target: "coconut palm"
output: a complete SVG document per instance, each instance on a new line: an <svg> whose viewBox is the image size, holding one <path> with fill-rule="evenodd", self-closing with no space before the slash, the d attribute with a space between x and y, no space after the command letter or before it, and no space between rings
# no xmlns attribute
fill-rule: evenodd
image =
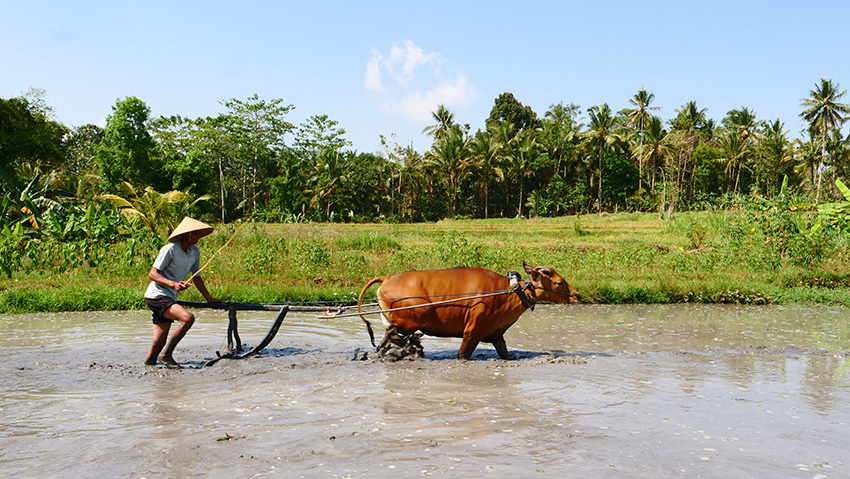
<svg viewBox="0 0 850 479"><path fill-rule="evenodd" d="M580 106L575 104L571 104L567 106L564 105L562 101L557 104L558 105L552 104L545 114L545 118L559 125L566 126L573 128L575 127L575 118L580 110Z"/></svg>
<svg viewBox="0 0 850 479"><path fill-rule="evenodd" d="M566 177L569 164L575 161L579 140L579 131L582 126L575 120L580 107L574 104L567 106L560 103L556 105L551 105L545 116L542 129L538 135L539 141L548 156L555 173Z"/></svg>
<svg viewBox="0 0 850 479"><path fill-rule="evenodd" d="M733 129L738 132L738 136L741 142L747 142L752 135L757 132L757 119L755 111L750 111L746 106L739 110L733 109L728 112L726 117L723 121L724 126L729 129Z"/></svg>
<svg viewBox="0 0 850 479"><path fill-rule="evenodd" d="M412 146L408 146L399 160L399 181L398 185L399 205L399 212L404 216L412 220L415 213L421 209L421 193L427 189L428 181L426 167L426 162L424 156L415 150Z"/></svg>
<svg viewBox="0 0 850 479"><path fill-rule="evenodd" d="M810 130L818 134L821 144L821 155L817 170L818 174L817 179L816 202L819 198L823 168L826 163L826 146L830 130L838 128L847 120L847 116L850 112L850 104L837 101L846 94L846 90L840 92L840 86L832 81L821 78L820 84L815 86L815 90L810 90L810 96L801 100L801 105L806 109L799 115L809 123Z"/></svg>
<svg viewBox="0 0 850 479"><path fill-rule="evenodd" d="M548 158L542 147L536 139L534 130L527 130L523 129L518 131L514 137L504 146L506 165L511 175L517 178L519 186L519 199L517 211L517 217L522 217L522 211L524 194L523 181L525 177L534 175L539 162Z"/></svg>
<svg viewBox="0 0 850 479"><path fill-rule="evenodd" d="M457 190L459 177L464 169L467 151L466 146L467 138L461 128L455 126L450 128L440 135L439 139L434 141L432 147L426 154L426 160L430 167L443 177L448 189L449 197L449 209L450 216L455 217L457 210Z"/></svg>
<svg viewBox="0 0 850 479"><path fill-rule="evenodd" d="M688 174L692 169L694 164L693 159L694 153L704 138L711 138L715 127L714 122L706 118L706 109L700 109L694 101L690 101L677 110L677 115L670 123L672 127L667 139L676 146L668 157L667 165L671 174L667 177L667 181L673 181L675 185L674 191L684 192L687 186L685 180ZM678 198L670 205L674 206Z"/></svg>
<svg viewBox="0 0 850 479"><path fill-rule="evenodd" d="M816 184L817 166L821 158L821 153L815 133L809 130L809 138L806 140L797 140L797 146L795 155L797 161L793 171L801 178L803 184L808 184L812 190Z"/></svg>
<svg viewBox="0 0 850 479"><path fill-rule="evenodd" d="M663 122L660 117L652 115L646 124L644 134L641 138L641 143L638 147L634 149L633 155L642 169L644 167L648 167L652 173L650 177L650 188L654 189L655 185L655 173L659 163L669 151L671 147L667 139L667 132L663 126Z"/></svg>
<svg viewBox="0 0 850 479"><path fill-rule="evenodd" d="M839 130L833 132L832 138L827 147L833 160L832 163L836 180L840 178L846 179L850 178L850 135L844 138Z"/></svg>
<svg viewBox="0 0 850 479"><path fill-rule="evenodd" d="M740 174L742 169L751 170L751 154L759 135L757 114L746 107L735 109L729 111L723 121L723 125L728 132L718 139L727 162L726 171L730 178L735 177L733 191L738 192L740 181Z"/></svg>
<svg viewBox="0 0 850 479"><path fill-rule="evenodd" d="M634 107L622 111L629 123L629 127L633 129L637 132L639 139L639 143L638 147L642 149L643 142L645 134L645 129L652 115L649 111L661 109L658 107L651 107L650 105L656 95L647 91L643 86L629 101ZM643 169L643 163L639 161L639 189L642 189Z"/></svg>
<svg viewBox="0 0 850 479"><path fill-rule="evenodd" d="M432 117L436 123L435 125L431 125L423 129L422 133L433 137L434 141L438 141L446 132L456 125L454 119L454 113L449 110L444 104L439 104L436 111L432 112Z"/></svg>
<svg viewBox="0 0 850 479"><path fill-rule="evenodd" d="M603 159L605 153L608 149L616 145L625 138L619 133L615 118L608 104L606 103L599 106L595 106L588 109L588 113L590 117L589 129L585 133L585 135L589 149L597 155L598 163L597 210L601 212L602 204ZM591 188L594 179L591 175Z"/></svg>
<svg viewBox="0 0 850 479"><path fill-rule="evenodd" d="M720 138L721 151L725 157L719 159L726 163L726 173L730 180L734 177L734 184L733 191L737 193L740 180L740 173L742 169L748 169L747 161L750 153L749 142L742 140L741 135L738 130L729 130L724 136Z"/></svg>
<svg viewBox="0 0 850 479"><path fill-rule="evenodd" d="M489 185L490 181L494 176L500 180L504 180L504 171L499 165L499 144L492 132L479 130L477 134L469 140L467 145L468 153L467 163L477 179L479 186L479 191L483 200L484 217L489 218Z"/></svg>
<svg viewBox="0 0 850 479"><path fill-rule="evenodd" d="M787 131L784 128L784 123L777 119L773 122L765 122L760 135L760 140L758 144L758 159L760 163L758 170L758 175L763 176L760 181L764 186L764 191L769 192L771 187L771 183L780 181L781 178L787 175L787 170L783 175L783 169L785 169L792 157L792 153L787 135Z"/></svg>
<svg viewBox="0 0 850 479"><path fill-rule="evenodd" d="M309 182L312 187L305 192L311 195L310 204L320 210L324 201L326 219L330 218L331 206L335 203L331 198L348 178L349 170L348 163L342 153L330 147L320 151L311 166Z"/></svg>
<svg viewBox="0 0 850 479"><path fill-rule="evenodd" d="M395 139L395 134L389 139L381 135L381 143L384 147L386 156L389 160L389 173L386 183L390 191L391 211L407 218L412 218L415 205L419 198L420 186L423 175L421 173L423 169L423 156L414 150L413 145L402 146Z"/></svg>

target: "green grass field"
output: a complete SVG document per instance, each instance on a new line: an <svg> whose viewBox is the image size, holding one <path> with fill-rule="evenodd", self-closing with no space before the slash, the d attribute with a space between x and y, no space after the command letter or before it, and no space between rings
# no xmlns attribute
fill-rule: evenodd
<svg viewBox="0 0 850 479"><path fill-rule="evenodd" d="M245 302L298 302L352 300L371 277L416 269L421 270L476 265L500 272L522 271L522 264L554 266L589 303L660 303L683 302L755 304L806 302L846 305L850 298L850 261L847 236L833 235L828 242L777 248L777 239L752 225L741 213L719 212L680 213L667 222L655 214L610 214L530 219L457 220L423 224L342 224L338 223L252 224L238 231L232 242L215 256L203 275L212 293L223 300ZM108 259L95 267L64 272L40 269L18 272L0 282L0 312L126 309L144 308L142 297L155 250L126 255L121 244L112 246ZM232 236L237 227L228 224L200 241L202 264ZM181 294L181 299L202 300L196 290Z"/></svg>

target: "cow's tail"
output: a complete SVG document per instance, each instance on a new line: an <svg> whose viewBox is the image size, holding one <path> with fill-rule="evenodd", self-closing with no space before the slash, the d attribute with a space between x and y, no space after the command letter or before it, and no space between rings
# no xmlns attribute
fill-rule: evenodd
<svg viewBox="0 0 850 479"><path fill-rule="evenodd" d="M362 301L365 294L368 289L373 285L377 283L382 283L385 278L384 275L380 277L376 277L371 280L365 285L360 294L358 298L357 306L357 310L361 318L364 322L366 324L372 345L376 346L374 335L370 322L363 316L361 308Z"/></svg>

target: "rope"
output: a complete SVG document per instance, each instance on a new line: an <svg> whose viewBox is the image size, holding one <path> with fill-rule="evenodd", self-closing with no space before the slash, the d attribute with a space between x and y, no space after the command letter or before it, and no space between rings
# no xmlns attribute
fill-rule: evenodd
<svg viewBox="0 0 850 479"><path fill-rule="evenodd" d="M499 290L497 291L487 291L472 293L467 292L465 293L451 293L432 295L422 295L401 297L385 298L380 298L385 301L390 301L403 300L417 298L433 298L451 296L457 296L469 294L482 294L503 293L510 290ZM463 299L471 299L471 296L466 298L460 298ZM377 300L369 300L372 301L378 301Z"/></svg>
<svg viewBox="0 0 850 479"><path fill-rule="evenodd" d="M503 290L484 293L479 295L460 298L435 302L430 302L425 304L394 308L384 310L368 311L363 311L358 313L338 314L329 313L319 316L323 318L341 318L392 312L397 311L438 305L461 301L514 293L514 290ZM469 293L452 293L448 294L423 296L413 296L393 298L383 298L384 301L390 301L423 298L450 296L455 296ZM568 293L532 285L530 287L570 297L579 297L579 294L572 293ZM370 306L374 306L377 300L370 300ZM533 309L533 306L525 306ZM340 313L345 309L340 309Z"/></svg>
<svg viewBox="0 0 850 479"><path fill-rule="evenodd" d="M355 306L358 300L354 299L352 300L338 300L316 301L288 302L284 302L262 303L269 305L311 305L309 304L326 305ZM446 294L407 296L403 297L381 298L385 301L394 301L418 298L432 298L464 295L473 293L446 293ZM360 303L368 307L376 304L379 299L365 299ZM477 293L480 294L503 293L504 289L497 291L489 291ZM459 298L462 299L473 299L473 297Z"/></svg>
<svg viewBox="0 0 850 479"><path fill-rule="evenodd" d="M424 307L428 307L456 302L500 295L510 294L514 291L508 290L502 290L479 295L466 297L423 304L401 307L382 310L343 314L326 314L320 317L327 318L336 318L353 317L363 315L384 313ZM407 299L426 298L429 296L413 296L401 299ZM438 295L441 296L451 296L457 294L450 294L448 295Z"/></svg>
<svg viewBox="0 0 850 479"><path fill-rule="evenodd" d="M579 297L582 295L575 293L566 293L559 291L539 286L535 286L535 288L536 288L549 292L555 293L569 297Z"/></svg>

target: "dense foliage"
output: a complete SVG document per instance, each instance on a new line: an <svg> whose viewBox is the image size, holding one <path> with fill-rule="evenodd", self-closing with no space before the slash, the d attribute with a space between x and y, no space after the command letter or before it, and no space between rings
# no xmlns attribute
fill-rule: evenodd
<svg viewBox="0 0 850 479"><path fill-rule="evenodd" d="M139 190L182 191L211 199L202 205L202 212L225 223L251 214L273 221L432 221L448 217L470 218L540 216L622 210L671 212L719 205L722 194L741 193L773 198L786 176L791 189L814 197L841 198L833 182L847 179L850 169L850 143L841 131L850 107L839 101L845 93L832 81L822 80L801 102L801 115L811 127L794 141L780 120L763 121L747 107L729 111L718 123L693 101L681 106L666 124L654 113L654 95L643 89L628 100L629 107L616 112L607 104L591 106L583 117L579 105L553 104L542 117L508 93L498 95L484 129L472 133L468 125L456 122L454 113L441 104L433 114L435 124L424 130L434 139L430 149L421 153L383 136L383 152L362 153L351 150L343 128L326 115L314 115L298 127L285 119L295 107L277 99L230 99L222 102L225 111L218 116L192 119L177 116L153 118L144 102L133 96L117 100L104 128L89 124L70 129L56 122L39 89L18 98L0 99L0 192L13 196L38 175L53 175L82 202L97 201L101 193L118 193L125 183Z"/></svg>
<svg viewBox="0 0 850 479"><path fill-rule="evenodd" d="M848 227L847 201L841 202L850 170L850 140L841 133L850 105L839 102L845 93L832 81L822 79L801 103L801 117L810 125L800 139L791 139L781 120L763 121L747 107L729 111L718 123L693 101L681 106L667 123L655 114L654 95L643 88L628 100L629 107L615 112L607 103L583 109L576 104L555 103L541 116L507 92L496 98L485 129L473 132L442 104L433 113L434 124L424 130L434 141L424 153L398 143L393 135L382 136L382 152L362 153L351 150L343 128L326 115L314 115L298 126L285 119L295 107L280 99L264 100L255 95L244 100L232 98L221 102L224 112L212 118L152 117L146 104L135 96L117 100L104 128L90 124L69 128L56 121L42 90L31 90L20 97L0 100L0 271L10 278L19 269L65 270L107 263L144 261L184 213L223 224L247 218L268 222L431 222L444 219L550 217L624 211L652 212L669 221L676 212L735 208L748 214L747 226L730 224L727 239L745 246L756 237L772 248L766 256L812 264L822 261Z"/></svg>

